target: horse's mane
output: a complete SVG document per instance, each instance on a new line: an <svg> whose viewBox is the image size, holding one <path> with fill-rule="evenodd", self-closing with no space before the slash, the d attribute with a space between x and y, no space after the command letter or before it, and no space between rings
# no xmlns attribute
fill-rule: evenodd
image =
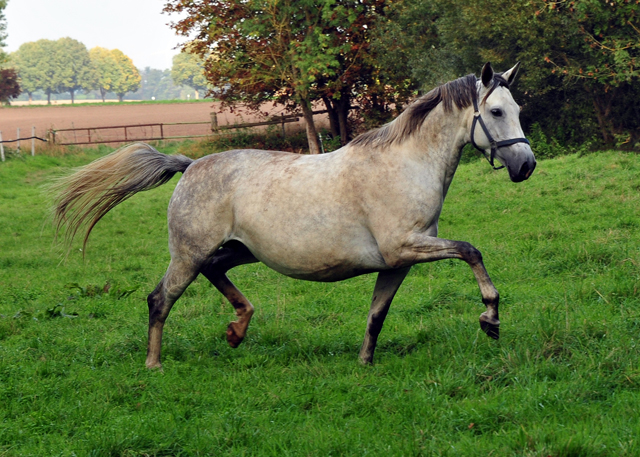
<svg viewBox="0 0 640 457"><path fill-rule="evenodd" d="M473 73L444 84L433 89L413 102L395 120L380 127L361 134L352 141L351 145L364 146L386 146L405 139L415 133L420 127L428 115L441 101L445 111L450 112L454 104L459 110L471 105L478 96L478 80ZM494 75L491 85L483 101L499 86L504 86L508 88L508 83L499 73Z"/></svg>

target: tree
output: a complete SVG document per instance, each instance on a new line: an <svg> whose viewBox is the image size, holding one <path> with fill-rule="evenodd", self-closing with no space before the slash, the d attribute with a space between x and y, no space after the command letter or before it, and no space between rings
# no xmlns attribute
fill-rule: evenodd
<svg viewBox="0 0 640 457"><path fill-rule="evenodd" d="M56 54L49 57L54 59L57 69L55 77L59 93L69 92L71 97L71 102L74 103L75 95L75 91L94 85L95 77L95 72L91 64L90 56L84 44L76 40L67 37L56 40Z"/></svg>
<svg viewBox="0 0 640 457"><path fill-rule="evenodd" d="M24 43L12 56L12 60L17 68L23 90L28 93L31 101L32 93L38 90L44 91L50 104L51 94L59 93L61 87L60 70L57 59L60 55L56 42L49 40L44 39L34 42Z"/></svg>
<svg viewBox="0 0 640 457"><path fill-rule="evenodd" d="M7 4L7 0L0 0L0 64L4 63L7 59L6 55L2 49L5 45L6 34L5 29L6 31L6 23L4 15L4 10Z"/></svg>
<svg viewBox="0 0 640 457"><path fill-rule="evenodd" d="M106 94L113 90L114 81L118 78L118 65L112 53L107 49L99 47L95 47L88 51L92 66L95 72L95 75L92 81L94 83L85 88L89 90L98 90L101 96L103 102L105 102Z"/></svg>
<svg viewBox="0 0 640 457"><path fill-rule="evenodd" d="M626 136L626 142L633 147L640 139L640 112L637 101L640 96L640 4L626 0L614 0L605 2L593 0L581 0L552 2L545 0L539 14L552 20L563 20L571 25L575 39L570 47L545 54L545 61L553 67L552 72L559 72L566 78L579 85L589 94L602 136L605 142L612 142L618 137Z"/></svg>
<svg viewBox="0 0 640 457"><path fill-rule="evenodd" d="M0 104L8 103L11 98L16 98L20 95L21 91L19 80L16 70L9 68L0 69ZM6 0L0 0L0 65L4 64L9 59L2 49L5 44L4 41L6 37L6 24L4 14L3 12L7 4Z"/></svg>
<svg viewBox="0 0 640 457"><path fill-rule="evenodd" d="M20 80L20 85L23 91L29 95L29 101L33 101L33 93L39 89L39 83L38 64L40 57L40 51L37 42L25 43L15 52L11 54L10 59L12 63L17 69Z"/></svg>
<svg viewBox="0 0 640 457"><path fill-rule="evenodd" d="M126 93L136 91L140 86L141 77L130 58L117 49L111 50L99 47L90 49L89 54L95 73L93 80L93 84L88 86L87 89L94 89L99 91L104 103L107 92L112 92L118 95L120 103Z"/></svg>
<svg viewBox="0 0 640 457"><path fill-rule="evenodd" d="M4 104L9 102L11 98L16 98L20 95L21 91L20 85L19 85L17 72L13 69L0 69L0 103Z"/></svg>
<svg viewBox="0 0 640 457"><path fill-rule="evenodd" d="M171 71L171 76L174 83L179 86L184 85L195 89L195 98L199 99L199 92L203 92L209 89L208 83L204 73L203 64L202 59L198 58L197 55L181 52L173 57L173 63Z"/></svg>
<svg viewBox="0 0 640 457"><path fill-rule="evenodd" d="M380 55L401 56L397 61L408 62L404 72L428 89L446 79L473 71L485 62L490 61L497 67L509 68L516 61L521 61L523 70L514 89L517 99L524 103L521 122L526 130L536 121L552 135L565 141L582 142L599 133L605 142L611 142L625 132L631 145L640 139L640 113L634 101L640 97L637 68L640 49L639 5L637 1L613 0L605 2L597 0L515 0L508 2L497 0L435 0L428 2L417 0L400 0L394 4L391 24L384 27L381 41L388 52Z"/></svg>
<svg viewBox="0 0 640 457"><path fill-rule="evenodd" d="M374 77L379 74L370 53L370 34L377 16L383 12L384 0L225 0L213 2L194 2L190 0L170 0L164 10L170 13L187 13L187 17L171 25L177 32L193 38L183 46L183 50L203 57L206 77L211 86L220 88L219 98L229 107L241 103L257 109L268 100L285 105L291 111L300 109L305 119L310 153L316 153L320 150L311 107L315 101L324 101L333 120L332 125L342 124L342 136L347 137L346 116L354 93L363 88L384 88L384 83Z"/></svg>
<svg viewBox="0 0 640 457"><path fill-rule="evenodd" d="M117 70L115 79L114 79L111 90L118 96L120 102L122 103L125 93L137 91L140 86L141 77L137 69L134 65L131 59L119 50L114 48L111 53L115 61Z"/></svg>

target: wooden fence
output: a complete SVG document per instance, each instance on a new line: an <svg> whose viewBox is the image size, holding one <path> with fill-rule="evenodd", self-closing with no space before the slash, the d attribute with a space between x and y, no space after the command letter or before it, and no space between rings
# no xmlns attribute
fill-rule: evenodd
<svg viewBox="0 0 640 457"><path fill-rule="evenodd" d="M0 158L3 163L5 161L5 157L4 144L9 143L17 143L17 148L19 151L21 141L26 141L31 140L31 155L34 156L35 154L35 141L38 140L45 142L48 140L41 138L37 137L35 133L35 127L32 127L32 133L31 137L21 138L20 128L17 129L16 139L12 140L3 140L2 131L0 131Z"/></svg>
<svg viewBox="0 0 640 457"><path fill-rule="evenodd" d="M80 145L145 141L168 140L206 137L220 133L221 131L262 126L281 125L283 137L285 133L285 124L299 121L299 117L292 115L275 116L265 121L239 124L219 125L216 113L211 113L210 121L193 122L157 123L94 127L84 128L54 129L49 130L48 135L51 144L64 145ZM194 125L209 125L207 133L196 134L192 133L179 135L175 133L176 127Z"/></svg>
<svg viewBox="0 0 640 457"><path fill-rule="evenodd" d="M299 117L295 115L286 115L274 116L265 121L238 124L218 125L217 113L211 113L210 121L192 122L158 123L110 126L58 129L51 129L47 131L47 139L36 136L35 127L32 128L32 133L30 137L21 138L19 127L17 131L16 140L3 140L0 130L0 160L5 161L4 143L17 143L17 149L20 150L20 142L31 140L31 155L35 155L35 140L63 146L114 143L122 143L138 141L145 141L168 140L206 137L217 134L227 130L249 128L263 126L280 125L283 137L286 136L285 124L299 122ZM170 130L184 126L192 126L194 125L208 125L207 133L197 134L192 133L180 135L172 134ZM313 111L313 114L325 114L326 110Z"/></svg>

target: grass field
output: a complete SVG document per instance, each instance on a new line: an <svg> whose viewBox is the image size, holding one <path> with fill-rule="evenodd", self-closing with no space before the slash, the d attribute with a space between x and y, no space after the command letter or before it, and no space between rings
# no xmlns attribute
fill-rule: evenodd
<svg viewBox="0 0 640 457"><path fill-rule="evenodd" d="M94 230L85 255L75 245L67 258L54 241L42 185L66 167L84 164L98 156L96 151L69 156L13 158L0 167L0 456L144 456L148 455L281 456L640 456L640 292L640 155L609 152L541 161L530 181L513 185L505 172L494 172L485 162L475 161L460 166L444 207L440 227L442 237L469 241L480 249L501 297L501 339L493 342L480 331L477 318L484 309L472 272L462 261L444 261L414 267L395 299L380 337L375 366L361 366L357 359L375 276L369 275L334 284L307 283L283 277L258 264L240 267L229 274L257 308L246 341L237 349L231 349L223 336L233 310L202 277L195 282L175 306L165 328L162 372L144 369L147 325L146 295L155 287L168 263L165 210L176 180L161 188L135 196L108 214Z"/></svg>

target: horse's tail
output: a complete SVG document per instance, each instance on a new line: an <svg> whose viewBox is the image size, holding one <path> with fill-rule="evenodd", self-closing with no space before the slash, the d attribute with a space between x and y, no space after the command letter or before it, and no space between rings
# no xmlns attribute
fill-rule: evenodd
<svg viewBox="0 0 640 457"><path fill-rule="evenodd" d="M54 196L53 220L57 234L65 230L65 241L70 245L80 228L86 226L83 247L85 247L91 230L104 215L120 203L138 192L152 189L166 183L178 172L184 172L193 161L181 155L171 156L160 153L152 147L144 143L135 143L121 148L110 154L76 170L73 174L59 179L50 186Z"/></svg>

